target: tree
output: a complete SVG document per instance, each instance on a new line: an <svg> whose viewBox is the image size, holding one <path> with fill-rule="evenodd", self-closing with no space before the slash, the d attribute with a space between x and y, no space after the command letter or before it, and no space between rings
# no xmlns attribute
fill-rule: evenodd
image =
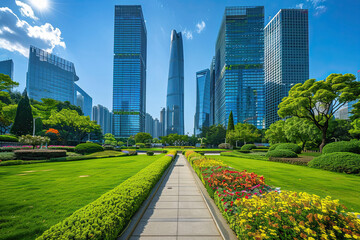
<svg viewBox="0 0 360 240"><path fill-rule="evenodd" d="M219 125L221 124L217 125L213 125L208 128L209 129L203 129L206 131L204 131L206 135L205 136L201 135L199 136L201 137L205 137L206 139L206 143L211 144L209 145L217 146L225 141L226 135L226 130L223 125Z"/></svg>
<svg viewBox="0 0 360 240"><path fill-rule="evenodd" d="M2 74L0 72L0 133L3 134L9 130L10 126L13 121L14 120L7 115L3 111L5 107L12 103L11 97L9 93L4 90L10 91L11 88L20 85L16 82L12 81L10 77L8 75Z"/></svg>
<svg viewBox="0 0 360 240"><path fill-rule="evenodd" d="M360 118L360 101L357 102L352 105L353 108L351 112L350 120L353 121L359 118Z"/></svg>
<svg viewBox="0 0 360 240"><path fill-rule="evenodd" d="M229 115L228 123L227 132L232 131L235 129L234 124L233 115L232 110Z"/></svg>
<svg viewBox="0 0 360 240"><path fill-rule="evenodd" d="M106 133L104 136L104 143L108 145L116 146L117 144L117 142L113 134L109 133Z"/></svg>
<svg viewBox="0 0 360 240"><path fill-rule="evenodd" d="M252 142L257 138L261 136L260 132L254 125L246 123L237 123L234 130L230 131L228 131L226 137L229 143L234 146L235 145L237 141L241 141L245 144L248 142Z"/></svg>
<svg viewBox="0 0 360 240"><path fill-rule="evenodd" d="M327 142L340 141L348 141L352 139L353 138L350 132L350 131L352 128L351 121L347 120L337 119L331 119L329 122L329 126L327 134Z"/></svg>
<svg viewBox="0 0 360 240"><path fill-rule="evenodd" d="M26 90L25 90L23 94L23 96L18 105L14 122L11 128L10 132L13 134L18 136L32 134L33 130L33 118L32 111L29 100Z"/></svg>
<svg viewBox="0 0 360 240"><path fill-rule="evenodd" d="M326 143L326 137L330 119L332 119L334 115L339 109L350 101L354 101L360 98L360 82L355 81L356 79L353 74L330 74L325 80L317 81L314 79L310 79L302 83L297 84L290 89L288 97L285 97L279 105L278 115L283 118L294 116L307 119L313 123L321 132L322 141L320 147L320 152Z"/></svg>
<svg viewBox="0 0 360 240"><path fill-rule="evenodd" d="M268 139L269 143L271 144L288 142L288 140L286 137L285 130L284 132L285 121L281 120L278 121L270 125L269 129L265 131L265 138Z"/></svg>
<svg viewBox="0 0 360 240"><path fill-rule="evenodd" d="M145 143L150 141L148 140L152 140L152 136L148 133L140 132L136 134L134 138L136 143Z"/></svg>
<svg viewBox="0 0 360 240"><path fill-rule="evenodd" d="M352 128L349 131L350 134L357 139L360 139L360 119L356 119L352 122L351 123Z"/></svg>
<svg viewBox="0 0 360 240"><path fill-rule="evenodd" d="M189 137L186 135L170 134L166 136L163 136L161 140L163 144L168 144L174 146L183 146L189 143Z"/></svg>
<svg viewBox="0 0 360 240"><path fill-rule="evenodd" d="M12 81L12 79L7 75L0 73L0 91L9 90L14 87L19 85L19 83Z"/></svg>

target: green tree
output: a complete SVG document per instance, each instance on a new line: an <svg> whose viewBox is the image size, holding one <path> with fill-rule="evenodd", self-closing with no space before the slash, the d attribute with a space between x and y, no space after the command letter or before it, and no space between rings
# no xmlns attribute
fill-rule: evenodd
<svg viewBox="0 0 360 240"><path fill-rule="evenodd" d="M0 72L0 133L3 134L9 130L10 126L13 122L14 119L9 117L9 116L4 113L4 108L13 102L10 95L8 91L13 87L18 86L18 83L11 80L11 79L8 75L2 74Z"/></svg>
<svg viewBox="0 0 360 240"><path fill-rule="evenodd" d="M330 74L325 80L317 81L314 79L309 79L304 84L300 83L293 86L289 92L289 95L283 99L279 106L278 115L283 118L294 116L307 119L313 123L321 132L322 141L320 145L320 152L326 143L327 132L330 120L339 109L350 101L354 101L360 98L360 82L357 82L355 76L352 74Z"/></svg>
<svg viewBox="0 0 360 240"><path fill-rule="evenodd" d="M269 142L271 144L279 143L283 143L288 142L288 139L286 137L285 130L284 132L285 121L281 120L278 121L270 125L269 129L265 131L265 137Z"/></svg>
<svg viewBox="0 0 360 240"><path fill-rule="evenodd" d="M200 137L205 137L206 139L206 141L205 142L213 146L217 146L225 141L226 135L226 130L224 126L219 124L220 125L213 125L208 128L203 128L203 133L205 133L205 135L202 135L201 133Z"/></svg>
<svg viewBox="0 0 360 240"><path fill-rule="evenodd" d="M352 128L351 121L347 120L337 119L331 119L329 122L329 126L327 134L327 142L340 141L348 141L352 139L353 138L350 132L349 132Z"/></svg>
<svg viewBox="0 0 360 240"><path fill-rule="evenodd" d="M7 75L0 73L0 91L9 90L14 87L19 85L19 83L12 81L12 79Z"/></svg>
<svg viewBox="0 0 360 240"><path fill-rule="evenodd" d="M358 119L356 119L353 121L351 123L352 128L349 131L350 134L357 139L360 139L360 118Z"/></svg>
<svg viewBox="0 0 360 240"><path fill-rule="evenodd" d="M235 129L233 117L233 115L232 110L229 115L228 123L227 132L232 131Z"/></svg>
<svg viewBox="0 0 360 240"><path fill-rule="evenodd" d="M148 140L152 140L152 136L148 133L140 132L136 134L134 138L136 143L145 143L150 141Z"/></svg>
<svg viewBox="0 0 360 240"><path fill-rule="evenodd" d="M232 131L227 131L227 135L226 136L227 140L230 144L234 146L235 145L237 141L241 141L245 144L248 142L252 142L254 141L261 136L260 132L254 125L246 123L237 123L234 130Z"/></svg>
<svg viewBox="0 0 360 240"><path fill-rule="evenodd" d="M10 132L13 134L18 136L32 134L33 128L33 118L32 111L29 100L26 90L25 90L23 94L23 96L18 105L14 122L11 128Z"/></svg>
<svg viewBox="0 0 360 240"><path fill-rule="evenodd" d="M353 108L351 112L350 120L353 121L359 118L360 118L360 101L357 102L352 105Z"/></svg>
<svg viewBox="0 0 360 240"><path fill-rule="evenodd" d="M104 136L104 143L108 145L116 146L117 144L117 142L113 134L109 133L106 133Z"/></svg>

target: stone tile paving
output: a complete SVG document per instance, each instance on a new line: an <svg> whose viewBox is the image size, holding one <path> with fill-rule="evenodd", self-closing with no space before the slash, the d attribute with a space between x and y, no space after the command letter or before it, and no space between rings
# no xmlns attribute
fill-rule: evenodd
<svg viewBox="0 0 360 240"><path fill-rule="evenodd" d="M149 240L153 240L157 239L162 240L192 240L218 240L223 239L207 206L196 183L193 175L187 164L184 156L180 155L176 160L175 165L171 170L169 175L166 178L137 226L130 239L133 240L138 239Z"/></svg>

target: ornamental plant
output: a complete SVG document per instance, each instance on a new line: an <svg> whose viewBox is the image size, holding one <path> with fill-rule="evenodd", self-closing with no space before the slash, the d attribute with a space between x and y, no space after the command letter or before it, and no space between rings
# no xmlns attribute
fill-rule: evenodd
<svg viewBox="0 0 360 240"><path fill-rule="evenodd" d="M43 145L46 144L50 142L50 138L46 137L39 136L25 135L24 137L24 135L20 137L19 140L20 143L29 145L33 146L33 150L34 149L39 145Z"/></svg>

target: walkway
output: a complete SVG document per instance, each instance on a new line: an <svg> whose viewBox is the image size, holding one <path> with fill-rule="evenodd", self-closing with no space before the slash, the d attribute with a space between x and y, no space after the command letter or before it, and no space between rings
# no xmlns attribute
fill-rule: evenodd
<svg viewBox="0 0 360 240"><path fill-rule="evenodd" d="M169 175L165 179L159 190L152 201L132 235L131 240L139 239L180 240L200 239L205 240L217 240L222 238L198 187L187 161L183 155L179 155L176 160L174 167L170 171Z"/></svg>

